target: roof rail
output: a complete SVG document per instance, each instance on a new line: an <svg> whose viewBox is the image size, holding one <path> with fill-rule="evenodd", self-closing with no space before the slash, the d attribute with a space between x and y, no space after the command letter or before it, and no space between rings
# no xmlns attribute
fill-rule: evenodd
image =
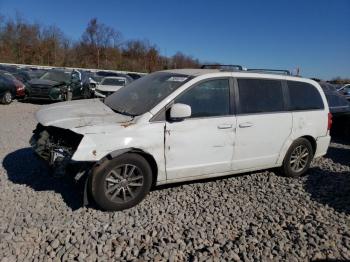
<svg viewBox="0 0 350 262"><path fill-rule="evenodd" d="M201 66L201 69L218 69L222 71L247 71L261 73L279 74L284 75L292 75L290 71L288 70L277 69L273 69L253 68L248 68L250 69L244 68L240 65L232 65L212 64L206 64Z"/></svg>
<svg viewBox="0 0 350 262"><path fill-rule="evenodd" d="M260 72L268 73L272 73L279 74L277 73L284 75L291 75L291 72L288 70L271 69L247 69L247 71Z"/></svg>
<svg viewBox="0 0 350 262"><path fill-rule="evenodd" d="M229 65L213 64L206 64L208 65L203 65L202 64L201 69L219 69L225 71L242 71L243 69L244 68L240 65Z"/></svg>

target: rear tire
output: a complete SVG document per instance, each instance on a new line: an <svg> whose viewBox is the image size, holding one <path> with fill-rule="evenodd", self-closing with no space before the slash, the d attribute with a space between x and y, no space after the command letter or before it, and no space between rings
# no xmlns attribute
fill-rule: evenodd
<svg viewBox="0 0 350 262"><path fill-rule="evenodd" d="M283 164L280 170L283 175L287 177L291 177L296 178L301 176L306 173L309 168L314 155L313 149L311 143L307 139L303 138L299 138L294 141L288 150L284 159Z"/></svg>
<svg viewBox="0 0 350 262"><path fill-rule="evenodd" d="M89 188L92 196L99 208L109 211L118 211L130 208L141 202L149 192L152 184L152 171L150 166L146 160L140 155L130 153L126 153L112 160L107 160L93 169L90 179Z"/></svg>
<svg viewBox="0 0 350 262"><path fill-rule="evenodd" d="M13 100L13 98L11 92L7 91L3 94L3 97L1 99L2 104L10 104Z"/></svg>

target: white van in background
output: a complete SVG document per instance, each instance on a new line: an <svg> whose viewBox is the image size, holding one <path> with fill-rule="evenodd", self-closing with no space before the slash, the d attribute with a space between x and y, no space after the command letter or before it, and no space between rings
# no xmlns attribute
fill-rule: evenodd
<svg viewBox="0 0 350 262"><path fill-rule="evenodd" d="M124 77L114 77L110 76L112 77L104 77L101 81L96 87L95 92L95 96L98 97L104 98L112 94L129 83L128 79Z"/></svg>

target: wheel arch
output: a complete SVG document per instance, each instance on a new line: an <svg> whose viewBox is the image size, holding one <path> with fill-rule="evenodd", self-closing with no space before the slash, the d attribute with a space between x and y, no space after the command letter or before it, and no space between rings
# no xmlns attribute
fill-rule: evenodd
<svg viewBox="0 0 350 262"><path fill-rule="evenodd" d="M313 151L313 154L315 154L317 149L317 143L315 138L311 136L307 135L305 136L299 137L302 138L307 139L310 143L312 147Z"/></svg>
<svg viewBox="0 0 350 262"><path fill-rule="evenodd" d="M155 186L157 182L158 174L158 166L156 161L154 157L149 153L141 149L137 148L126 148L124 149L116 150L111 152L104 157L95 164L99 165L106 160L110 160L127 153L133 153L137 154L141 156L147 161L150 166L151 167L153 180L152 181L152 186Z"/></svg>
<svg viewBox="0 0 350 262"><path fill-rule="evenodd" d="M276 163L278 166L282 165L284 159L288 151L288 150L293 143L295 141L298 139L303 138L309 141L311 144L313 151L314 155L316 152L317 148L317 144L316 140L313 136L307 135L302 135L304 136L299 136L295 138L289 138L286 143L285 143Z"/></svg>

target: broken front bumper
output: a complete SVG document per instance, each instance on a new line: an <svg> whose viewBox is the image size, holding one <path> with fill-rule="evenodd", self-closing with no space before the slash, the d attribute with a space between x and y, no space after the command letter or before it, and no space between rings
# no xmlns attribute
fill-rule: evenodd
<svg viewBox="0 0 350 262"><path fill-rule="evenodd" d="M33 149L38 156L42 159L51 167L58 173L65 173L66 168L72 161L71 159L83 136L75 133L69 130L53 127L45 127L39 124L33 132L33 136L30 140L30 144Z"/></svg>
<svg viewBox="0 0 350 262"><path fill-rule="evenodd" d="M57 147L51 146L53 147L48 147L46 144L39 142L36 139L34 134L30 140L30 144L33 149L40 158L44 160L50 165L54 165L55 163L64 161L65 159L70 161L72 155L69 151L64 149L64 148Z"/></svg>

